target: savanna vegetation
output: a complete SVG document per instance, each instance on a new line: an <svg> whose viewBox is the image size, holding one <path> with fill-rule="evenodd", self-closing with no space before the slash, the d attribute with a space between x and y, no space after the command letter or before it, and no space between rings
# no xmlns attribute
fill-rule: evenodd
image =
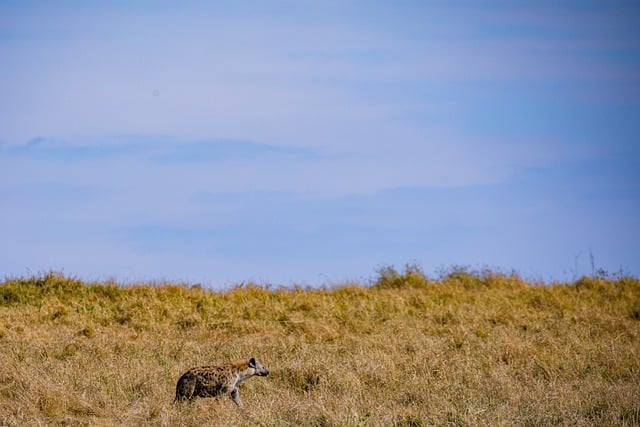
<svg viewBox="0 0 640 427"><path fill-rule="evenodd" d="M278 288L248 284L216 292L196 286L169 284L120 285L113 283L87 283L52 271L28 278L7 278L0 282L0 425L192 426L215 425L316 426L367 426L476 425L511 426L568 425L640 425L640 280L628 277L585 277L568 284L539 284L527 282L516 275L454 269L433 280L418 268L410 265L401 271L384 267L371 283L336 286L324 289ZM192 404L172 405L176 380L188 367L254 356L272 371L268 377L250 379L239 389L246 409L238 409L230 399L200 399Z"/></svg>

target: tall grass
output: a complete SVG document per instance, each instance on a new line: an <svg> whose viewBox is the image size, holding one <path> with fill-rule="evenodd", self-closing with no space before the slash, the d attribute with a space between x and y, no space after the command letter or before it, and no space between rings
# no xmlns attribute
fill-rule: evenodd
<svg viewBox="0 0 640 427"><path fill-rule="evenodd" d="M378 425L414 426L429 425L640 425L640 280L633 278L583 278L573 283L546 285L528 283L516 275L454 269L435 280L426 277L418 267L407 266L401 273L390 267L380 269L378 278L368 285L348 284L327 289L272 289L255 285L240 286L220 292L173 284L121 286L113 283L86 283L54 272L26 278L8 278L0 283L0 425L129 425L152 426L248 425L307 426ZM238 410L230 399L201 399L190 405L172 406L176 380L188 367L254 356L272 371L268 377L251 379L240 387L246 410Z"/></svg>

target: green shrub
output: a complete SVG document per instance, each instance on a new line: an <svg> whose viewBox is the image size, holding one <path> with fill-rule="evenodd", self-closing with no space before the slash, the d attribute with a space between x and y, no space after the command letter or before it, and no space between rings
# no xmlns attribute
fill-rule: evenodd
<svg viewBox="0 0 640 427"><path fill-rule="evenodd" d="M373 288L384 289L398 289L410 287L421 288L419 287L424 287L430 282L421 268L415 264L406 264L403 273L398 272L393 266L383 266L377 270L378 277L374 280Z"/></svg>

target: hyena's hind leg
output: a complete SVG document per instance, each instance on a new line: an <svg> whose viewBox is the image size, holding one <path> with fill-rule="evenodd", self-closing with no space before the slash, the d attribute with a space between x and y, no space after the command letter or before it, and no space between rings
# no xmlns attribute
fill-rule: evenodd
<svg viewBox="0 0 640 427"><path fill-rule="evenodd" d="M185 400L190 401L195 397L194 395L197 383L197 379L189 373L185 373L178 381L176 387L176 394L175 398L173 402L174 404Z"/></svg>

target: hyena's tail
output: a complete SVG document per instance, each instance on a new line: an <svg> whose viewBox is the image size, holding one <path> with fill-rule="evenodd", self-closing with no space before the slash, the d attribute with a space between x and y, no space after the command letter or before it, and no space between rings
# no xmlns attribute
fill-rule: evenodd
<svg viewBox="0 0 640 427"><path fill-rule="evenodd" d="M176 393L173 402L174 406L177 403L187 400L190 400L193 396L194 391L195 393L195 379L191 377L188 373L181 376L176 385Z"/></svg>

